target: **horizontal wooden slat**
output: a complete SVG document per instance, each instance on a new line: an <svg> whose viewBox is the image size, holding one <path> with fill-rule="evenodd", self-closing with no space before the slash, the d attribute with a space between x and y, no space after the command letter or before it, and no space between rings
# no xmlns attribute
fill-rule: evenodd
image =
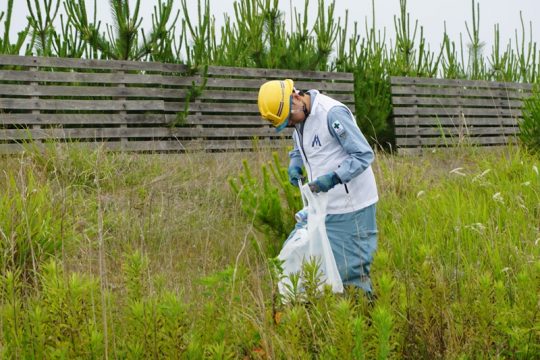
<svg viewBox="0 0 540 360"><path fill-rule="evenodd" d="M189 112L219 113L244 113L259 114L257 104L253 104L229 103L189 103ZM184 104L176 102L166 102L164 107L165 111L172 112L178 112L184 110ZM348 105L349 107L354 114L355 108L356 107Z"/></svg>
<svg viewBox="0 0 540 360"><path fill-rule="evenodd" d="M43 125L47 126L54 125L106 125L131 124L135 123L142 124L162 124L166 125L176 119L176 115L152 114L86 114L64 114L42 113L17 113L15 114L0 114L0 125L8 126Z"/></svg>
<svg viewBox="0 0 540 360"><path fill-rule="evenodd" d="M123 144L116 142L111 142L107 143L107 148L111 150L138 151L202 151L219 151L242 150L254 150L264 148L282 148L290 144L290 141L281 139L252 139L248 140L207 140L203 141L199 140L158 141L129 141Z"/></svg>
<svg viewBox="0 0 540 360"><path fill-rule="evenodd" d="M470 137L462 138L456 137L452 138L450 137L444 138L440 137L430 138L396 138L396 144L398 147L405 146L454 146L460 144L487 145L491 145L516 143L518 139L514 136L492 136L490 137Z"/></svg>
<svg viewBox="0 0 540 360"><path fill-rule="evenodd" d="M408 77L391 77L391 85L414 85L437 86L447 86L484 88L497 89L516 89L531 90L533 85L529 84L519 83L502 82L478 80L458 80L444 79L430 78Z"/></svg>
<svg viewBox="0 0 540 360"><path fill-rule="evenodd" d="M422 97L406 97L392 96L392 103L395 105L412 105L423 106L428 105L445 106L458 107L456 106L473 107L482 107L493 108L497 107L502 108L521 108L524 102L517 100L495 99L481 99L459 98Z"/></svg>
<svg viewBox="0 0 540 360"><path fill-rule="evenodd" d="M170 89L155 87L127 87L105 86L61 86L53 85L3 84L0 87L0 95L15 96L58 96L81 97L117 97L174 98L185 98L187 91L186 89Z"/></svg>
<svg viewBox="0 0 540 360"><path fill-rule="evenodd" d="M187 66L180 64L171 64L155 62L133 61L109 60L96 60L90 59L68 58L40 57L10 55L0 55L0 65L39 67L69 68L72 69L91 69L128 71L135 70L150 71L173 72L182 73L187 71Z"/></svg>
<svg viewBox="0 0 540 360"><path fill-rule="evenodd" d="M190 86L195 80L195 84L199 84L201 80L200 76L169 76L159 75L137 74L107 73L58 72L38 71L28 71L2 70L0 73L0 81L40 82L73 83L89 83L120 84L150 84L167 85Z"/></svg>
<svg viewBox="0 0 540 360"><path fill-rule="evenodd" d="M114 138L168 138L172 137L187 138L222 138L255 137L286 137L291 135L292 129L286 129L278 134L275 129L269 128L185 128L167 128L161 127L159 128L65 128L43 129L0 129L0 140L31 140L52 139L56 138L61 139L91 139Z"/></svg>
<svg viewBox="0 0 540 360"><path fill-rule="evenodd" d="M102 60L38 57L28 57L5 55L0 55L0 65L36 67L68 68L71 69L89 69L123 71L131 71L135 70L159 72L185 73L188 69L185 65L177 64L170 64L154 62L130 61ZM208 69L208 75L221 76L249 77L262 78L290 78L312 82L314 80L352 82L354 79L352 73L327 72L287 70L269 69L245 68L210 66ZM332 87L325 86L320 87L328 89Z"/></svg>
<svg viewBox="0 0 540 360"><path fill-rule="evenodd" d="M80 147L90 149L95 149L100 148L115 151L162 152L207 151L236 151L240 150L275 149L284 147L290 145L290 140L274 139L261 139L255 140L251 139L249 140L184 140L162 141L132 141L122 142L118 141L112 142L76 142L64 143L58 142L49 144L45 143L26 143L0 144L0 154L12 154L27 150L37 149L42 151L49 147L55 147L68 145L71 147Z"/></svg>
<svg viewBox="0 0 540 360"><path fill-rule="evenodd" d="M240 101L250 101L255 102L257 101L258 91L234 91L234 89L225 91L221 90L208 90L204 89L201 95L195 99L205 102L206 101L229 101L233 100Z"/></svg>
<svg viewBox="0 0 540 360"><path fill-rule="evenodd" d="M519 89L504 89L500 90L488 89L481 89L466 87L431 87L407 86L405 85L401 86L395 85L391 87L392 95L415 95L420 96L424 95L439 96L452 97L456 96L463 97L498 98L505 99L521 99L530 96L531 92L529 90Z"/></svg>
<svg viewBox="0 0 540 360"><path fill-rule="evenodd" d="M355 104L354 91L349 92L351 93L335 93L323 92L323 94L327 95L338 101L339 101L348 106L349 108Z"/></svg>
<svg viewBox="0 0 540 360"><path fill-rule="evenodd" d="M34 125L38 124L45 125L81 125L86 124L90 125L101 124L128 124L132 123L151 124L158 124L156 123L166 124L168 120L173 120L177 117L175 115L153 114L100 114L54 114L42 113L38 114L26 113L20 113L16 114L0 114L0 125Z"/></svg>
<svg viewBox="0 0 540 360"><path fill-rule="evenodd" d="M133 61L105 60L41 57L9 55L0 55L0 65L36 67L71 68L72 69L92 69L109 70L130 71L134 70L147 71L164 72L183 73L188 70L187 66L182 64L174 64L155 62ZM352 73L308 71L272 69L208 66L208 75L245 77L266 78L281 78L346 81L351 82L354 80Z"/></svg>
<svg viewBox="0 0 540 360"><path fill-rule="evenodd" d="M16 114L0 114L0 125L108 125L116 125L120 124L127 125L142 125L159 124L167 126L177 123L180 120L176 114L45 114L20 113ZM229 126L248 125L261 127L269 124L258 115L237 115L233 116L221 115L203 115L189 114L183 123L187 125L207 125L212 126L225 125Z"/></svg>
<svg viewBox="0 0 540 360"><path fill-rule="evenodd" d="M230 126L247 125L260 127L263 126L270 126L268 122L263 119L260 115L237 115L233 116L223 115L201 115L191 114L187 116L185 123L189 125L204 125L215 126L219 125Z"/></svg>
<svg viewBox="0 0 540 360"><path fill-rule="evenodd" d="M518 124L516 118L491 117L492 118L474 117L470 117L464 118L456 116L457 117L395 117L394 122L396 127L401 126L413 126L417 124L425 126L439 126L437 125L446 126L475 125L481 126L496 125L502 125L513 126Z"/></svg>
<svg viewBox="0 0 540 360"><path fill-rule="evenodd" d="M233 88L234 89L222 90L211 90L205 89L197 99L201 101L214 101L225 100L230 101L235 100L250 101L257 102L258 94L258 88L255 88L251 91L237 91ZM345 104L354 104L355 101L353 92L349 93L342 93L332 94L331 97ZM324 93L330 94L328 91Z"/></svg>
<svg viewBox="0 0 540 360"><path fill-rule="evenodd" d="M307 71L295 70L266 69L258 68L245 68L231 67L209 66L207 75L244 77L249 77L271 79L282 79L289 78L294 80L295 82L299 80L332 80L353 82L354 78L353 73L335 72Z"/></svg>
<svg viewBox="0 0 540 360"><path fill-rule="evenodd" d="M187 87L192 87L193 85L202 86L203 80L201 76L173 76L153 75L131 74L107 73L88 73L64 72L27 71L5 70L0 71L0 81L40 82L69 83L120 84L148 84L171 85ZM226 89L230 88L237 89L259 89L264 81L257 79L234 79L208 78L204 88L208 89L215 88ZM297 82L298 87L302 89L308 88L310 89L315 88L322 91L333 92L352 92L353 88L352 84L344 83L318 82Z"/></svg>
<svg viewBox="0 0 540 360"><path fill-rule="evenodd" d="M213 78L208 78L205 87L207 89L216 88L232 88L236 89L243 88L259 89L260 87L266 80L260 79L235 79ZM351 83L338 83L315 81L299 81L294 83L296 88L305 90L312 89L316 89L328 92L352 92L355 86ZM190 85L190 82L182 82L182 85Z"/></svg>
<svg viewBox="0 0 540 360"><path fill-rule="evenodd" d="M167 126L178 123L177 126L181 126L180 122L185 125L228 126L251 126L260 127L269 126L269 123L261 118L260 115L237 115L233 116L223 115L205 115L189 114L185 120L181 121L176 114L44 114L20 113L18 114L0 114L0 125L22 125L89 125L144 125L159 124Z"/></svg>
<svg viewBox="0 0 540 360"><path fill-rule="evenodd" d="M203 81L200 76L190 76L186 77L180 76L145 75L135 74L92 73L59 72L31 71L25 71L5 70L0 72L0 81L42 82L69 83L122 84L148 84L173 85L187 87L195 85L201 86ZM259 89L264 81L248 79L231 79L209 78L205 85L206 89L216 88L231 89ZM307 82L303 81L296 84L300 89L316 89L327 92L353 92L353 85L345 83L315 82Z"/></svg>
<svg viewBox="0 0 540 360"><path fill-rule="evenodd" d="M398 147L398 155L411 156L418 156L424 154L437 152L450 155L451 156L455 155L456 149L453 147ZM477 145L473 145L475 149L475 152L481 156L481 152L490 152L495 150L495 149L503 151L508 149L509 144L505 143L498 144L483 144L481 147ZM515 145L515 141L510 143Z"/></svg>
<svg viewBox="0 0 540 360"><path fill-rule="evenodd" d="M216 103L212 104L208 103L189 103L189 112L202 112L213 113L217 112L238 113L248 113L259 114L257 104L224 103ZM165 111L173 112L184 111L184 103L172 102L166 102L164 107Z"/></svg>
<svg viewBox="0 0 540 360"><path fill-rule="evenodd" d="M444 134L445 136L460 135L472 136L481 135L515 135L519 133L519 127L466 127L462 128L452 127L442 127L438 128L434 127L400 127L395 129L395 134L398 136L441 136Z"/></svg>
<svg viewBox="0 0 540 360"><path fill-rule="evenodd" d="M436 115L441 116L457 116L461 115L468 116L510 116L521 117L521 110L515 109L500 109L478 108L465 108L461 109L457 108L451 108L417 107L419 108L407 107L398 107L393 110L395 115L428 115L432 116Z"/></svg>
<svg viewBox="0 0 540 360"><path fill-rule="evenodd" d="M4 99L0 98L0 109L38 110L59 110L82 111L119 111L123 110L130 111L163 111L165 107L163 101L159 100L60 100L32 99Z"/></svg>
<svg viewBox="0 0 540 360"><path fill-rule="evenodd" d="M189 112L220 113L244 113L259 114L257 104L241 103L189 103ZM174 102L165 102L165 111L172 112L178 112L184 110L184 103ZM349 109L354 113L356 107L349 105Z"/></svg>
<svg viewBox="0 0 540 360"><path fill-rule="evenodd" d="M0 88L0 95L9 96L26 96L51 97L55 96L72 97L123 97L130 98L134 97L141 98L174 99L185 99L188 92L188 89L174 89L142 87L91 86L61 86L27 85L3 84ZM205 90L196 99L202 102L233 101L251 101L255 103L257 101L258 91L234 91L212 90ZM346 104L354 104L354 95L338 94L331 97Z"/></svg>
<svg viewBox="0 0 540 360"><path fill-rule="evenodd" d="M306 90L315 89L320 91L326 94L330 94L336 92L344 92L349 93L354 97L354 85L351 83L342 83L320 82L315 82L299 81L294 84L297 89ZM259 88L261 84L263 84L259 83Z"/></svg>

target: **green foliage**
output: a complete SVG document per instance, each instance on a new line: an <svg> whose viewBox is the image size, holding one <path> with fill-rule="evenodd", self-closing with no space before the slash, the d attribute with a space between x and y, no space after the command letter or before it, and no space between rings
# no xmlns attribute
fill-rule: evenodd
<svg viewBox="0 0 540 360"><path fill-rule="evenodd" d="M355 347L359 348L363 347L362 339L355 332L355 323L358 319L355 315L354 306L346 299L338 299L331 309L333 316L333 325L330 331L333 338L338 339L341 337L340 343L336 344L336 358L343 359L356 359L362 356L357 349L355 353Z"/></svg>
<svg viewBox="0 0 540 360"><path fill-rule="evenodd" d="M50 175L51 180L56 180L64 184L88 188L96 188L98 180L102 178L109 178L115 170L110 162L113 158L109 158L102 162L98 161L101 154L100 150L90 152L76 147L66 148L59 144L56 146L51 146L42 152L36 151L32 153L33 159L37 165ZM103 183L99 185L103 186Z"/></svg>
<svg viewBox="0 0 540 360"><path fill-rule="evenodd" d="M134 358L179 358L186 350L188 324L185 305L178 296L170 292L165 292L153 294L145 293L142 299L136 299L134 293L129 293L126 301L121 301L107 293L100 293L100 288L96 279L78 274L67 275L61 270L56 262L52 261L45 266L41 275L40 290L39 294L30 298L24 296L20 289L20 279L11 272L1 279L0 288L3 300L0 306L2 330L3 355L9 358L18 357L26 358L30 357L47 358L62 356L68 358L103 358L110 347L114 344L114 352L123 357ZM101 302L97 300L102 295L108 299L103 305L111 303L117 304L111 323L115 340L112 344L106 341L104 324L101 315L103 311L111 311L101 308ZM136 253L131 257L140 257Z"/></svg>
<svg viewBox="0 0 540 360"><path fill-rule="evenodd" d="M68 189L73 188L79 188L90 192L95 190L98 186L106 190L119 186L133 186L143 180L144 176L148 176L148 171L155 174L156 170L161 172L160 165L156 163L152 170L142 170L138 165L135 159L126 153L110 153L106 155L104 149L100 148L89 150L74 144L62 144L58 143L47 146L42 150L29 148L30 159L37 169L44 172L51 183L58 183ZM118 183L115 177L121 174L122 183Z"/></svg>
<svg viewBox="0 0 540 360"><path fill-rule="evenodd" d="M30 29L31 24L29 23L23 31L19 32L16 43L12 44L10 41L10 32L13 9L14 0L7 0L7 13L3 12L0 13L0 22L4 21L4 32L2 37L0 37L0 54L10 54L15 55L20 54L22 47L26 40Z"/></svg>
<svg viewBox="0 0 540 360"><path fill-rule="evenodd" d="M40 284L40 293L28 299L17 289L20 285L18 277L11 272L2 278L2 297L7 300L2 302L0 306L5 335L3 339L5 343L4 356L11 358L48 358L61 356L69 358L100 358L104 355L103 335L96 320L96 315L100 310L98 304L93 301L98 292L97 282L85 276L76 275L66 276L55 261L50 261L42 268Z"/></svg>
<svg viewBox="0 0 540 360"><path fill-rule="evenodd" d="M59 259L42 262L32 284L16 269L5 269L0 276L0 358L175 358L184 359L229 358L367 359L382 358L432 359L441 358L538 358L540 353L539 320L540 252L540 195L539 154L511 147L501 150L459 149L447 154L431 153L419 158L380 156L374 169L384 201L378 204L379 248L371 268L376 299L368 298L359 290L349 288L342 294L314 290L320 283L316 262L304 268L305 288L301 296L285 304L273 302L272 284L280 275L272 272L266 258L246 246L252 234L251 218L246 220L223 178L238 171L238 166L223 167L247 157L252 168L276 160L263 153L193 154L172 157L131 155L132 160L113 154L100 154L86 165L52 160L50 168L32 155L0 158L6 176L0 177L0 187L8 190L11 177L16 180L17 190L10 190L10 198L18 195L32 173L32 189L48 188L51 206L65 201L65 209L53 211L77 222L66 221L64 227L79 230L85 239ZM104 225L104 270L97 270L95 202L100 193ZM96 171L95 162L118 172L97 171L100 187L81 186L77 172ZM160 226L160 236L148 237L148 228ZM60 193L73 195L74 202L59 199ZM150 194L164 190L153 205ZM145 208L138 202L140 192L145 192ZM168 234L174 239L170 248L164 240ZM8 215L5 207L0 213L1 222ZM139 228L139 214L143 214L144 227ZM178 208L168 207L169 202L177 202ZM70 173L76 184L68 182ZM121 213L124 206L132 212ZM126 215L126 222L116 221Z"/></svg>
<svg viewBox="0 0 540 360"><path fill-rule="evenodd" d="M186 333L188 325L185 306L175 294L168 292L163 294L148 296L141 300L129 298L128 304L124 311L123 324L118 324L125 332L122 337L121 348L129 358L169 357L178 358L185 350L187 343Z"/></svg>
<svg viewBox="0 0 540 360"><path fill-rule="evenodd" d="M380 32L377 36L374 28L369 31L367 38L363 39L360 45L360 51L356 61L356 66L353 68L355 76L355 102L356 118L359 126L366 137L372 143L376 143L386 147L393 144L393 129L392 122L389 121L391 113L391 100L390 85L384 63L384 56L385 48L380 39Z"/></svg>
<svg viewBox="0 0 540 360"><path fill-rule="evenodd" d="M377 351L377 359L386 359L390 356L391 348L390 338L392 327L392 316L388 310L383 307L376 307L372 315L373 319L372 319L375 330L379 341Z"/></svg>
<svg viewBox="0 0 540 360"><path fill-rule="evenodd" d="M209 63L224 65L266 68L278 68L308 70L327 70L330 64L330 60L340 25L335 20L334 14L335 2L330 3L326 8L324 1L318 0L318 15L310 29L308 15L309 0L304 2L303 13L298 12L296 8L291 13L291 29L290 33L286 30L284 18L285 14L279 10L277 0L241 0L234 3L235 22L231 24L231 19L226 15L224 26L221 30L221 44L216 44L213 37L209 44L212 48L206 56L210 55Z"/></svg>
<svg viewBox="0 0 540 360"><path fill-rule="evenodd" d="M420 27L420 34L418 38L418 46L416 44L418 25L418 21L415 21L414 29L411 34L410 15L407 11L407 4L406 0L400 0L400 17L394 17L394 23L396 34L396 44L395 49L391 51L390 57L393 63L388 67L392 75L411 76L425 76L432 77L436 75L438 68L439 58L435 58L435 55L426 49L425 39L423 35L423 27Z"/></svg>
<svg viewBox="0 0 540 360"><path fill-rule="evenodd" d="M59 57L80 58L88 55L88 47L79 35L78 30L73 27L72 24L71 18L68 17L67 21L64 20L64 17L61 13L60 18L60 25L61 33L54 32L53 37L52 46L54 51Z"/></svg>
<svg viewBox="0 0 540 360"><path fill-rule="evenodd" d="M94 0L94 18L92 22L89 20L86 8L86 2L83 0L69 0L64 2L64 8L70 22L76 30L81 40L87 44L91 50L88 54L90 58L100 58L100 52L105 55L109 55L113 58L111 54L111 45L107 43L107 41L104 35L100 33L101 22L97 22L97 4Z"/></svg>
<svg viewBox="0 0 540 360"><path fill-rule="evenodd" d="M473 158L461 159L460 166L451 161L444 165L422 164L424 174L445 167L443 183L420 182L411 187L397 182L385 191L388 197L406 199L406 204L399 204L391 200L393 208L382 204L380 222L387 224L383 237L392 241L384 256L376 258L374 268L384 267L397 276L397 282L402 284L393 291L406 317L402 325L400 318L394 318L394 327L408 329L403 340L404 356L435 358L458 354L512 357L533 351L528 339L519 344L512 342L509 333L518 328L528 333L536 326L531 324L536 315L522 313L514 295L519 282L516 274L534 272L537 267L529 256L537 252L538 232L533 218L538 215L538 158L524 151L518 149L497 155L472 152ZM530 288L537 287L538 279L525 275ZM375 289L382 289L382 275L376 282ZM419 177L404 171L405 183L408 176ZM520 292L527 299L531 292ZM383 170L383 176L395 176L388 173ZM518 261L519 256L530 260Z"/></svg>
<svg viewBox="0 0 540 360"><path fill-rule="evenodd" d="M318 15L314 25L314 31L316 35L317 51L317 55L318 63L315 68L316 70L327 71L327 65L329 62L330 55L332 54L340 25L340 21L338 18L338 23L335 22L334 9L335 11L335 0L333 0L326 9L324 0L318 0Z"/></svg>
<svg viewBox="0 0 540 360"><path fill-rule="evenodd" d="M365 319L371 309L366 305L364 293L360 289L349 288L342 294L333 294L329 288L325 287L320 292L321 278L317 261L311 261L306 263L299 276L304 280L301 301L289 301L284 307L282 316L277 328L280 338L285 341L283 353L286 357L293 353L296 358L328 358L351 359L374 358L378 349L370 345L378 341L382 344L387 344L391 333L388 323L389 313L382 322L381 331L369 331ZM372 328L377 327L378 321Z"/></svg>
<svg viewBox="0 0 540 360"><path fill-rule="evenodd" d="M531 96L524 100L523 111L523 120L519 123L520 131L520 137L523 143L530 149L537 152L540 151L540 85L536 84L533 88Z"/></svg>
<svg viewBox="0 0 540 360"><path fill-rule="evenodd" d="M55 18L57 17L60 4L60 0L26 0L28 10L30 14L28 18L32 36L32 43L34 44L37 55L44 56L52 56L53 42L56 35L56 31L54 25Z"/></svg>
<svg viewBox="0 0 540 360"><path fill-rule="evenodd" d="M20 277L20 271L7 271L0 276L0 292L1 298L0 307L0 311L2 331L1 333L3 346L0 349L0 354L4 357L22 357L22 348L24 343L24 339L20 324L23 323L24 316L22 297L22 283Z"/></svg>
<svg viewBox="0 0 540 360"><path fill-rule="evenodd" d="M352 334L354 341L354 346L351 353L354 359L362 360L366 358L364 344L364 334L366 333L365 324L362 317L358 317L352 320Z"/></svg>
<svg viewBox="0 0 540 360"><path fill-rule="evenodd" d="M482 55L482 51L485 43L481 41L479 36L480 18L480 8L478 3L474 0L472 0L472 30L470 29L468 24L466 22L466 28L469 39L468 50L469 50L468 69L471 79L481 79L485 78L486 69L484 60Z"/></svg>
<svg viewBox="0 0 540 360"><path fill-rule="evenodd" d="M146 279L148 268L148 259L142 255L139 251L136 251L126 257L124 264L123 272L125 276L125 286L128 299L135 302L143 299L143 295L147 294L146 284L147 285Z"/></svg>
<svg viewBox="0 0 540 360"><path fill-rule="evenodd" d="M302 266L302 272L301 276L302 280L302 289L305 294L306 299L310 299L307 301L312 301L319 296L321 287L323 287L324 283L322 280L322 273L320 269L321 264L321 260L318 258L310 258L309 261L304 262Z"/></svg>
<svg viewBox="0 0 540 360"><path fill-rule="evenodd" d="M171 127L181 126L184 125L189 114L190 110L190 103L195 100L202 95L207 83L208 79L207 72L208 74L208 65L205 65L201 75L203 79L203 83L197 86L194 80L192 83L191 88L188 89L184 100L184 107L183 111L177 113L177 116L175 120L171 125ZM192 72L196 72L194 68Z"/></svg>
<svg viewBox="0 0 540 360"><path fill-rule="evenodd" d="M166 2L158 1L157 7L154 5L154 12L152 15L152 30L147 37L143 31L141 34L143 41L143 45L146 53L151 61L170 62L174 62L178 61L181 45L176 46L174 36L176 23L180 14L179 10L174 17L171 18L173 6L173 0L167 0ZM180 39L179 44L182 44L182 39Z"/></svg>
<svg viewBox="0 0 540 360"><path fill-rule="evenodd" d="M65 0L64 5L66 19L61 20L61 32L55 31L52 25L59 11L60 0L25 0L30 15L27 29L21 33L16 44L10 44L9 37L13 0L8 0L4 35L0 42L2 53L18 54L30 30L31 38L26 52L49 56L84 56L94 58L145 60L172 62L185 62L192 66L217 65L308 70L326 70L351 71L362 57L375 61L379 58L379 66L383 67L386 75L442 76L448 78L463 78L534 82L538 72L538 49L532 37L532 22L527 35L521 12L521 31L501 49L498 24L494 24L494 45L487 63L484 54L485 43L480 36L480 7L477 1L471 0L472 18L470 23L466 22L466 33L468 41L465 45L461 35L459 41L451 41L445 29L439 51L431 51L427 45L422 28L417 21L411 22L406 0L400 0L400 11L394 19L395 44L388 46L384 28L384 35L378 37L376 46L384 50L381 54L368 54L369 47L359 47L358 21L354 21L354 32L348 37L348 12L342 24L340 15L335 13L335 2L326 3L320 0L315 5L306 0L299 10L291 4L290 15L290 31L285 26L285 13L279 9L278 0L238 0L233 3L234 15L224 14L225 20L221 29L216 28L209 1L198 0L196 16L189 13L186 0L181 1L180 11L174 14L172 10L173 0L158 1L152 14L151 31L145 32L141 27L140 1L110 0L112 24L103 24L97 17L97 2L94 0L93 19L89 19L85 0ZM366 28L365 40L380 33L373 22L372 28ZM317 16L309 22L308 8L317 7ZM372 1L373 20L375 19L375 2ZM221 33L219 43L215 33ZM183 20L177 26L178 17ZM460 48L460 54L456 49L456 43ZM375 72L375 80L381 77Z"/></svg>
<svg viewBox="0 0 540 360"><path fill-rule="evenodd" d="M208 0L204 0L204 13L202 9L201 0L198 1L197 23L193 24L188 15L182 20L183 28L189 30L193 43L192 47L189 47L187 37L184 38L186 43L187 55L187 64L192 66L207 65L210 57L212 44L211 40L214 35L214 21L210 17L210 9ZM184 14L188 14L187 5L186 0L182 0L181 3Z"/></svg>
<svg viewBox="0 0 540 360"><path fill-rule="evenodd" d="M444 25L444 29L443 43L441 47L441 53L442 57L441 62L441 67L442 77L450 79L466 78L466 73L463 62L460 60L459 55L456 49L456 41L451 41L446 31L446 22ZM499 58L500 56L500 51L498 39L498 32L496 32L496 49L493 55L495 58L493 66L498 68L501 66ZM463 49L461 45L461 54Z"/></svg>
<svg viewBox="0 0 540 360"><path fill-rule="evenodd" d="M68 276L64 275L56 262L52 261L48 263L43 272L41 297L33 309L34 315L43 313L43 317L39 316L34 316L35 324L38 328L45 330L43 335L35 331L31 331L46 340L45 348L58 350L63 348L68 357L98 357L102 355L103 347L103 338L102 329L96 319L101 310L98 302L95 302L94 297L98 292L98 282L92 279L75 274Z"/></svg>
<svg viewBox="0 0 540 360"><path fill-rule="evenodd" d="M26 281L35 280L41 264L49 258L59 254L63 244L70 238L69 231L65 230L69 223L63 216L58 216L61 207L54 202L53 193L49 184L42 184L33 171L25 173L15 174L5 174L5 185L0 195L0 254L0 274L5 274L9 271L17 273Z"/></svg>
<svg viewBox="0 0 540 360"><path fill-rule="evenodd" d="M242 208L248 217L253 220L253 224L267 237L268 241L266 250L270 257L276 256L295 223L294 214L302 208L300 192L288 182L287 169L281 163L277 153L273 153L273 162L262 166L262 181L253 176L247 160L243 161L243 172L236 179L230 178L229 183L233 191L239 198Z"/></svg>
<svg viewBox="0 0 540 360"><path fill-rule="evenodd" d="M152 16L152 29L148 35L144 31L141 27L142 18L139 14L140 6L140 0L136 1L132 8L129 1L121 0L110 0L110 7L111 15L114 25L106 25L106 34L100 32L101 22L96 21L96 2L94 2L94 19L90 22L87 13L85 0L65 0L64 7L71 23L84 43L92 49L92 57L103 57L108 59L125 60L139 60L149 57L153 60L173 62L176 58L174 50L174 37L168 36L173 30L179 14L171 20L173 0L159 1L158 6L154 6L154 12Z"/></svg>

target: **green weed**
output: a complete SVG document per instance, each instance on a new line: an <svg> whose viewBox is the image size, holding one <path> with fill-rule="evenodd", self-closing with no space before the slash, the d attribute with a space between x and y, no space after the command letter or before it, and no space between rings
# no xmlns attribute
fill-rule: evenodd
<svg viewBox="0 0 540 360"><path fill-rule="evenodd" d="M378 207L379 248L371 269L376 298L369 299L353 288L340 295L318 290L317 266L306 267L302 291L283 305L276 295L275 285L279 275L265 250L265 240L279 244L284 238L256 229L252 206L243 209L241 198L226 179L253 168L251 190L258 195L264 189L277 189L282 217L290 209L284 191L288 186L294 199L297 191L288 184L280 165L285 153L152 155L91 153L75 155L58 153L45 161L36 154L0 158L4 172L0 184L8 190L0 195L6 208L0 213L1 231L7 235L8 224L25 236L28 229L56 240L62 233L70 246L44 253L34 270L31 260L22 267L9 266L9 247L3 247L0 281L0 356L4 358L226 358L497 358L534 359L540 354L538 325L540 276L540 180L538 155L521 148L485 149L463 148L427 154L421 158L379 155L373 166L381 197ZM38 218L47 226L29 228L21 220L31 207ZM24 201L34 207L11 206ZM59 161L74 156L78 161ZM262 165L267 166L267 175L262 175Z"/></svg>

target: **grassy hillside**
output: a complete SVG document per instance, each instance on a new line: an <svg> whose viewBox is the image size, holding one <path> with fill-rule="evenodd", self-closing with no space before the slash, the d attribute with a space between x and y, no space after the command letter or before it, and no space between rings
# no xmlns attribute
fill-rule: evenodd
<svg viewBox="0 0 540 360"><path fill-rule="evenodd" d="M352 290L344 295L322 294L306 303L283 306L275 301L275 285L265 248L269 238L255 229L253 219L243 212L239 198L231 190L227 178L239 175L245 158L255 178L261 179L260 166L273 160L271 152L166 155L112 154L96 151L57 148L42 154L31 152L22 156L0 157L0 271L0 354L2 358L105 358L326 358L463 358L494 357L530 359L540 357L540 159L518 148L491 150L468 148L430 153L422 157L378 156L374 167L381 197L378 208L379 246L372 272L378 299L373 307ZM286 152L277 154L285 165Z"/></svg>

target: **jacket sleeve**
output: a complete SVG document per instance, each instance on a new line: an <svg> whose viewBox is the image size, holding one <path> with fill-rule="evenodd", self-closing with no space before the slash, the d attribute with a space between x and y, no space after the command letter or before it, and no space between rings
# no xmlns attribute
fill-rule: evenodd
<svg viewBox="0 0 540 360"><path fill-rule="evenodd" d="M342 183L346 183L363 172L370 166L374 159L374 152L357 125L355 119L347 108L343 106L334 106L328 113L328 125L330 133L336 138L345 151L349 156L343 161L335 171Z"/></svg>
<svg viewBox="0 0 540 360"><path fill-rule="evenodd" d="M303 166L303 160L300 153L297 142L297 134L293 132L293 138L294 148L289 153L289 159L290 159L289 163L289 167L297 167L302 168Z"/></svg>

